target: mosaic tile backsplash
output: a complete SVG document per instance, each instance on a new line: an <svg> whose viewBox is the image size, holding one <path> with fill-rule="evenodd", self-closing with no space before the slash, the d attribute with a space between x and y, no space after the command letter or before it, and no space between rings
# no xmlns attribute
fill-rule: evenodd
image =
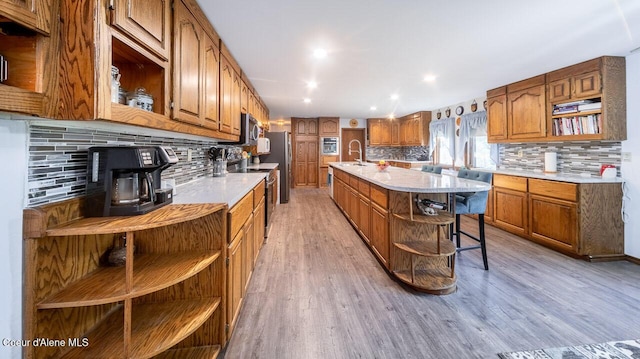
<svg viewBox="0 0 640 359"><path fill-rule="evenodd" d="M527 171L544 170L544 160L545 152L557 152L557 171L561 173L578 174L587 173L593 175L599 175L601 164L611 164L615 165L620 176L621 156L621 142L614 142L583 141L583 142L548 143L534 143L506 144L500 146L500 162L497 168L512 169L521 169ZM522 157L518 156L522 150Z"/></svg>
<svg viewBox="0 0 640 359"><path fill-rule="evenodd" d="M408 160L429 160L428 149L427 147L418 146L406 147L368 147L366 149L366 159L385 159Z"/></svg>
<svg viewBox="0 0 640 359"><path fill-rule="evenodd" d="M30 125L28 172L28 206L34 206L84 195L86 184L87 149L92 146L119 145L161 145L173 147L180 161L162 172L162 179L175 179L177 185L211 174L211 163L208 158L208 149L216 142L159 137L90 129L69 128L54 126ZM192 150L192 160L187 162L188 150Z"/></svg>

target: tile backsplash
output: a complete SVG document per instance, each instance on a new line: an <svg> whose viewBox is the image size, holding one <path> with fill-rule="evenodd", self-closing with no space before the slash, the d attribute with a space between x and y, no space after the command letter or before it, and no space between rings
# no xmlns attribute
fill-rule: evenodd
<svg viewBox="0 0 640 359"><path fill-rule="evenodd" d="M409 160L429 160L428 151L428 147L418 146L413 146L409 147L405 146L401 147L374 147L368 146L366 149L366 159L386 159Z"/></svg>
<svg viewBox="0 0 640 359"><path fill-rule="evenodd" d="M86 184L87 149L92 146L121 145L164 145L173 148L180 161L162 172L162 179L175 179L177 185L211 174L211 164L208 158L208 149L217 142L197 139L187 139L141 134L146 130L126 131L113 131L102 129L68 127L38 123L29 125L28 160L28 206L35 206L67 199L84 195ZM187 161L189 149L191 152L191 161Z"/></svg>
<svg viewBox="0 0 640 359"><path fill-rule="evenodd" d="M581 142L545 143L532 143L506 144L500 146L500 162L497 168L531 170L529 171L544 170L544 162L545 152L557 152L557 171L562 173L579 174L587 173L593 175L599 175L601 164L614 164L619 172L621 164L621 142L584 141Z"/></svg>

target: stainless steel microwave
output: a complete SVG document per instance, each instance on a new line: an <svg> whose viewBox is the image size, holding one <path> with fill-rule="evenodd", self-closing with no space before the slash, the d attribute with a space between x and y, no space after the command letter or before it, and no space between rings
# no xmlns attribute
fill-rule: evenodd
<svg viewBox="0 0 640 359"><path fill-rule="evenodd" d="M249 114L241 113L241 133L238 141L220 141L220 143L237 145L248 146L253 145L257 145L257 141L259 137L261 131L257 120Z"/></svg>
<svg viewBox="0 0 640 359"><path fill-rule="evenodd" d="M339 137L324 137L320 138L320 149L321 155L339 155Z"/></svg>

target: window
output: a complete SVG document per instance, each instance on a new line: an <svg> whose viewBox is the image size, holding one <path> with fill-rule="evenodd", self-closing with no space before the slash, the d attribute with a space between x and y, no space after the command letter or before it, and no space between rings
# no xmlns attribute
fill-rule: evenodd
<svg viewBox="0 0 640 359"><path fill-rule="evenodd" d="M494 169L496 168L496 165L492 159L491 152L491 145L487 141L487 137L485 133L484 135L474 136L469 139L468 147L467 162L467 167L475 168Z"/></svg>
<svg viewBox="0 0 640 359"><path fill-rule="evenodd" d="M451 152L453 152L449 147L449 138L445 137L441 135L441 136L436 137L436 147L434 157L434 163L439 165L452 166L454 165L454 160L452 156L451 157Z"/></svg>

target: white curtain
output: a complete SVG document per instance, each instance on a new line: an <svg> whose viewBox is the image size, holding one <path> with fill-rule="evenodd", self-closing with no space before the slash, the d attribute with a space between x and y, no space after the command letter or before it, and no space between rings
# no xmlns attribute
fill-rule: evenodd
<svg viewBox="0 0 640 359"><path fill-rule="evenodd" d="M465 144L467 144L472 137L477 136L483 136L487 135L487 122L486 111L476 112L462 115L459 131L457 158L455 159L458 161L463 161L463 152ZM498 162L498 149L497 144L490 144L490 155L492 160L497 164Z"/></svg>
<svg viewBox="0 0 640 359"><path fill-rule="evenodd" d="M448 139L447 145L449 153L452 158L455 158L455 118L445 118L440 120L431 121L429 127L430 132L429 149L430 154L432 155L435 149L436 145L436 139L439 137L443 137Z"/></svg>

